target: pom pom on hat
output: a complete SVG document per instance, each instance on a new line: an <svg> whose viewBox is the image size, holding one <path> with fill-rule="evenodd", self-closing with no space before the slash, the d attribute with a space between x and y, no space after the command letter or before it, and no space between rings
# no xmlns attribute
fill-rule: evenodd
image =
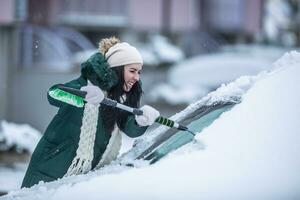
<svg viewBox="0 0 300 200"><path fill-rule="evenodd" d="M114 36L113 37L107 38L102 39L99 43L99 52L103 55L105 55L109 49L110 48L114 45L118 43L120 43L120 39Z"/></svg>
<svg viewBox="0 0 300 200"><path fill-rule="evenodd" d="M110 67L114 67L137 63L143 64L143 60L139 52L136 48L125 42L120 42L120 40L114 37L109 38L101 40L99 44L99 48L100 52L104 55Z"/></svg>

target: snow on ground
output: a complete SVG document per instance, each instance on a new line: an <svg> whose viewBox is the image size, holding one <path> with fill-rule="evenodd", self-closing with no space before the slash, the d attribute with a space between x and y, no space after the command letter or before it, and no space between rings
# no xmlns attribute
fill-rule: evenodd
<svg viewBox="0 0 300 200"><path fill-rule="evenodd" d="M75 177L69 177L70 182L65 179L46 184L42 183L32 188L12 192L3 199L93 199L216 199L264 199L300 199L300 193L300 153L299 149L300 137L299 125L300 105L300 86L297 81L300 74L300 53L292 52L274 64L273 71L260 75L244 95L242 103L235 106L232 110L225 113L210 126L195 138L205 144L205 150L197 148L192 144L184 147L185 151L181 150L173 152L167 157L154 165L128 169L116 166L107 167L99 171Z"/></svg>
<svg viewBox="0 0 300 200"><path fill-rule="evenodd" d="M26 169L28 165L23 163L16 163L12 166L6 166L0 165L0 192L5 192L13 190L17 190L21 186L24 175L25 175Z"/></svg>
<svg viewBox="0 0 300 200"><path fill-rule="evenodd" d="M22 152L20 151L26 150L32 153L34 150L38 142L41 137L41 133L37 130L27 124L20 124L10 123L6 121L1 121L0 134L0 150L5 150L11 148L12 146L16 146L16 150Z"/></svg>
<svg viewBox="0 0 300 200"><path fill-rule="evenodd" d="M9 157L11 161L9 161L10 163L1 163L1 161L5 162L4 155L8 150L13 151L10 149L15 149L19 155L25 151L32 153L34 150L38 142L41 137L41 133L37 130L27 124L17 124L5 121L1 121L0 126L0 155L1 155L0 159L0 192L4 192L19 189L26 170L28 164L21 163L17 163L11 164L12 160L19 159L14 157L8 153L6 157Z"/></svg>

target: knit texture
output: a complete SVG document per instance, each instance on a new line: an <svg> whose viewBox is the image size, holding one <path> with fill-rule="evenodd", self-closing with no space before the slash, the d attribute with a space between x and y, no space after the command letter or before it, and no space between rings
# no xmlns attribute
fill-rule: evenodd
<svg viewBox="0 0 300 200"><path fill-rule="evenodd" d="M116 159L119 153L122 143L122 133L116 124L112 132L111 137L105 151L102 156L101 160L99 162L96 167L96 169L98 169L102 167L111 163L112 161Z"/></svg>
<svg viewBox="0 0 300 200"><path fill-rule="evenodd" d="M141 55L137 49L129 44L125 42L121 42L123 43L118 43L109 48L109 49L105 55L105 57L109 65L109 67L113 67L124 66L124 65L138 63L143 65L143 60Z"/></svg>
<svg viewBox="0 0 300 200"><path fill-rule="evenodd" d="M103 167L105 165L107 165L117 158L118 155L121 148L122 142L122 132L118 127L116 123L112 132L111 137L105 151L102 156L101 160L99 162L96 167L96 169ZM120 103L124 103L126 100L126 95L124 94L120 99Z"/></svg>
<svg viewBox="0 0 300 200"><path fill-rule="evenodd" d="M81 129L80 138L75 158L73 160L65 176L75 175L79 174L86 173L91 170L92 163L94 150L94 146L96 134L98 117L99 109L99 105L96 106L92 104L86 103L84 109L82 124Z"/></svg>
<svg viewBox="0 0 300 200"><path fill-rule="evenodd" d="M91 170L93 158L95 141L96 135L99 110L99 105L96 106L92 104L86 103L84 107L84 111L83 116L79 142L75 157L72 162L67 172L64 176L77 175L86 173ZM121 147L122 141L122 133L115 123L114 129L111 134L110 139L105 151L102 156L101 159L95 168L97 169L102 167L108 164L112 161L116 159L119 153ZM126 96L125 94L121 99L121 103L125 102ZM89 80L88 85L92 84ZM105 92L105 96L107 95Z"/></svg>

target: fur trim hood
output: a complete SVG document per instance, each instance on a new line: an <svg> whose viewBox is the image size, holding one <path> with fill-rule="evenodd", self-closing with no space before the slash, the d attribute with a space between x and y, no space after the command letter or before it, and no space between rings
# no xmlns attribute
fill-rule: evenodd
<svg viewBox="0 0 300 200"><path fill-rule="evenodd" d="M81 64L81 75L85 78L91 81L93 84L98 86L103 90L107 91L118 83L118 78L116 74L109 66L105 58L101 53L97 52L97 53L93 54L89 59Z"/></svg>

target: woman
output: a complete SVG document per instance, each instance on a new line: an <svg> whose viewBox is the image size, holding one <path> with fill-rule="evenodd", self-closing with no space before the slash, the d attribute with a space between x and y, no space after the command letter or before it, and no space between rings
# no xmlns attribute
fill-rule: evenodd
<svg viewBox="0 0 300 200"><path fill-rule="evenodd" d="M155 120L159 115L158 111L151 107L146 105L141 108L144 114L141 116L134 116L127 112L100 104L105 96L132 107L139 107L142 91L140 79L140 73L142 69L143 61L141 56L135 47L123 42L121 43L119 39L114 37L101 40L99 44L99 51L90 57L86 62L82 63L81 76L63 85L82 90L87 92L84 104L74 97L74 95L61 95L57 85L52 86L48 93L48 99L50 104L59 107L58 112L50 123L38 144L33 154L21 187L30 187L36 184L40 181L48 182L66 176L81 174L100 167L109 163L117 157L121 144L121 131L131 137L137 137L143 134L149 125L153 124Z"/></svg>

